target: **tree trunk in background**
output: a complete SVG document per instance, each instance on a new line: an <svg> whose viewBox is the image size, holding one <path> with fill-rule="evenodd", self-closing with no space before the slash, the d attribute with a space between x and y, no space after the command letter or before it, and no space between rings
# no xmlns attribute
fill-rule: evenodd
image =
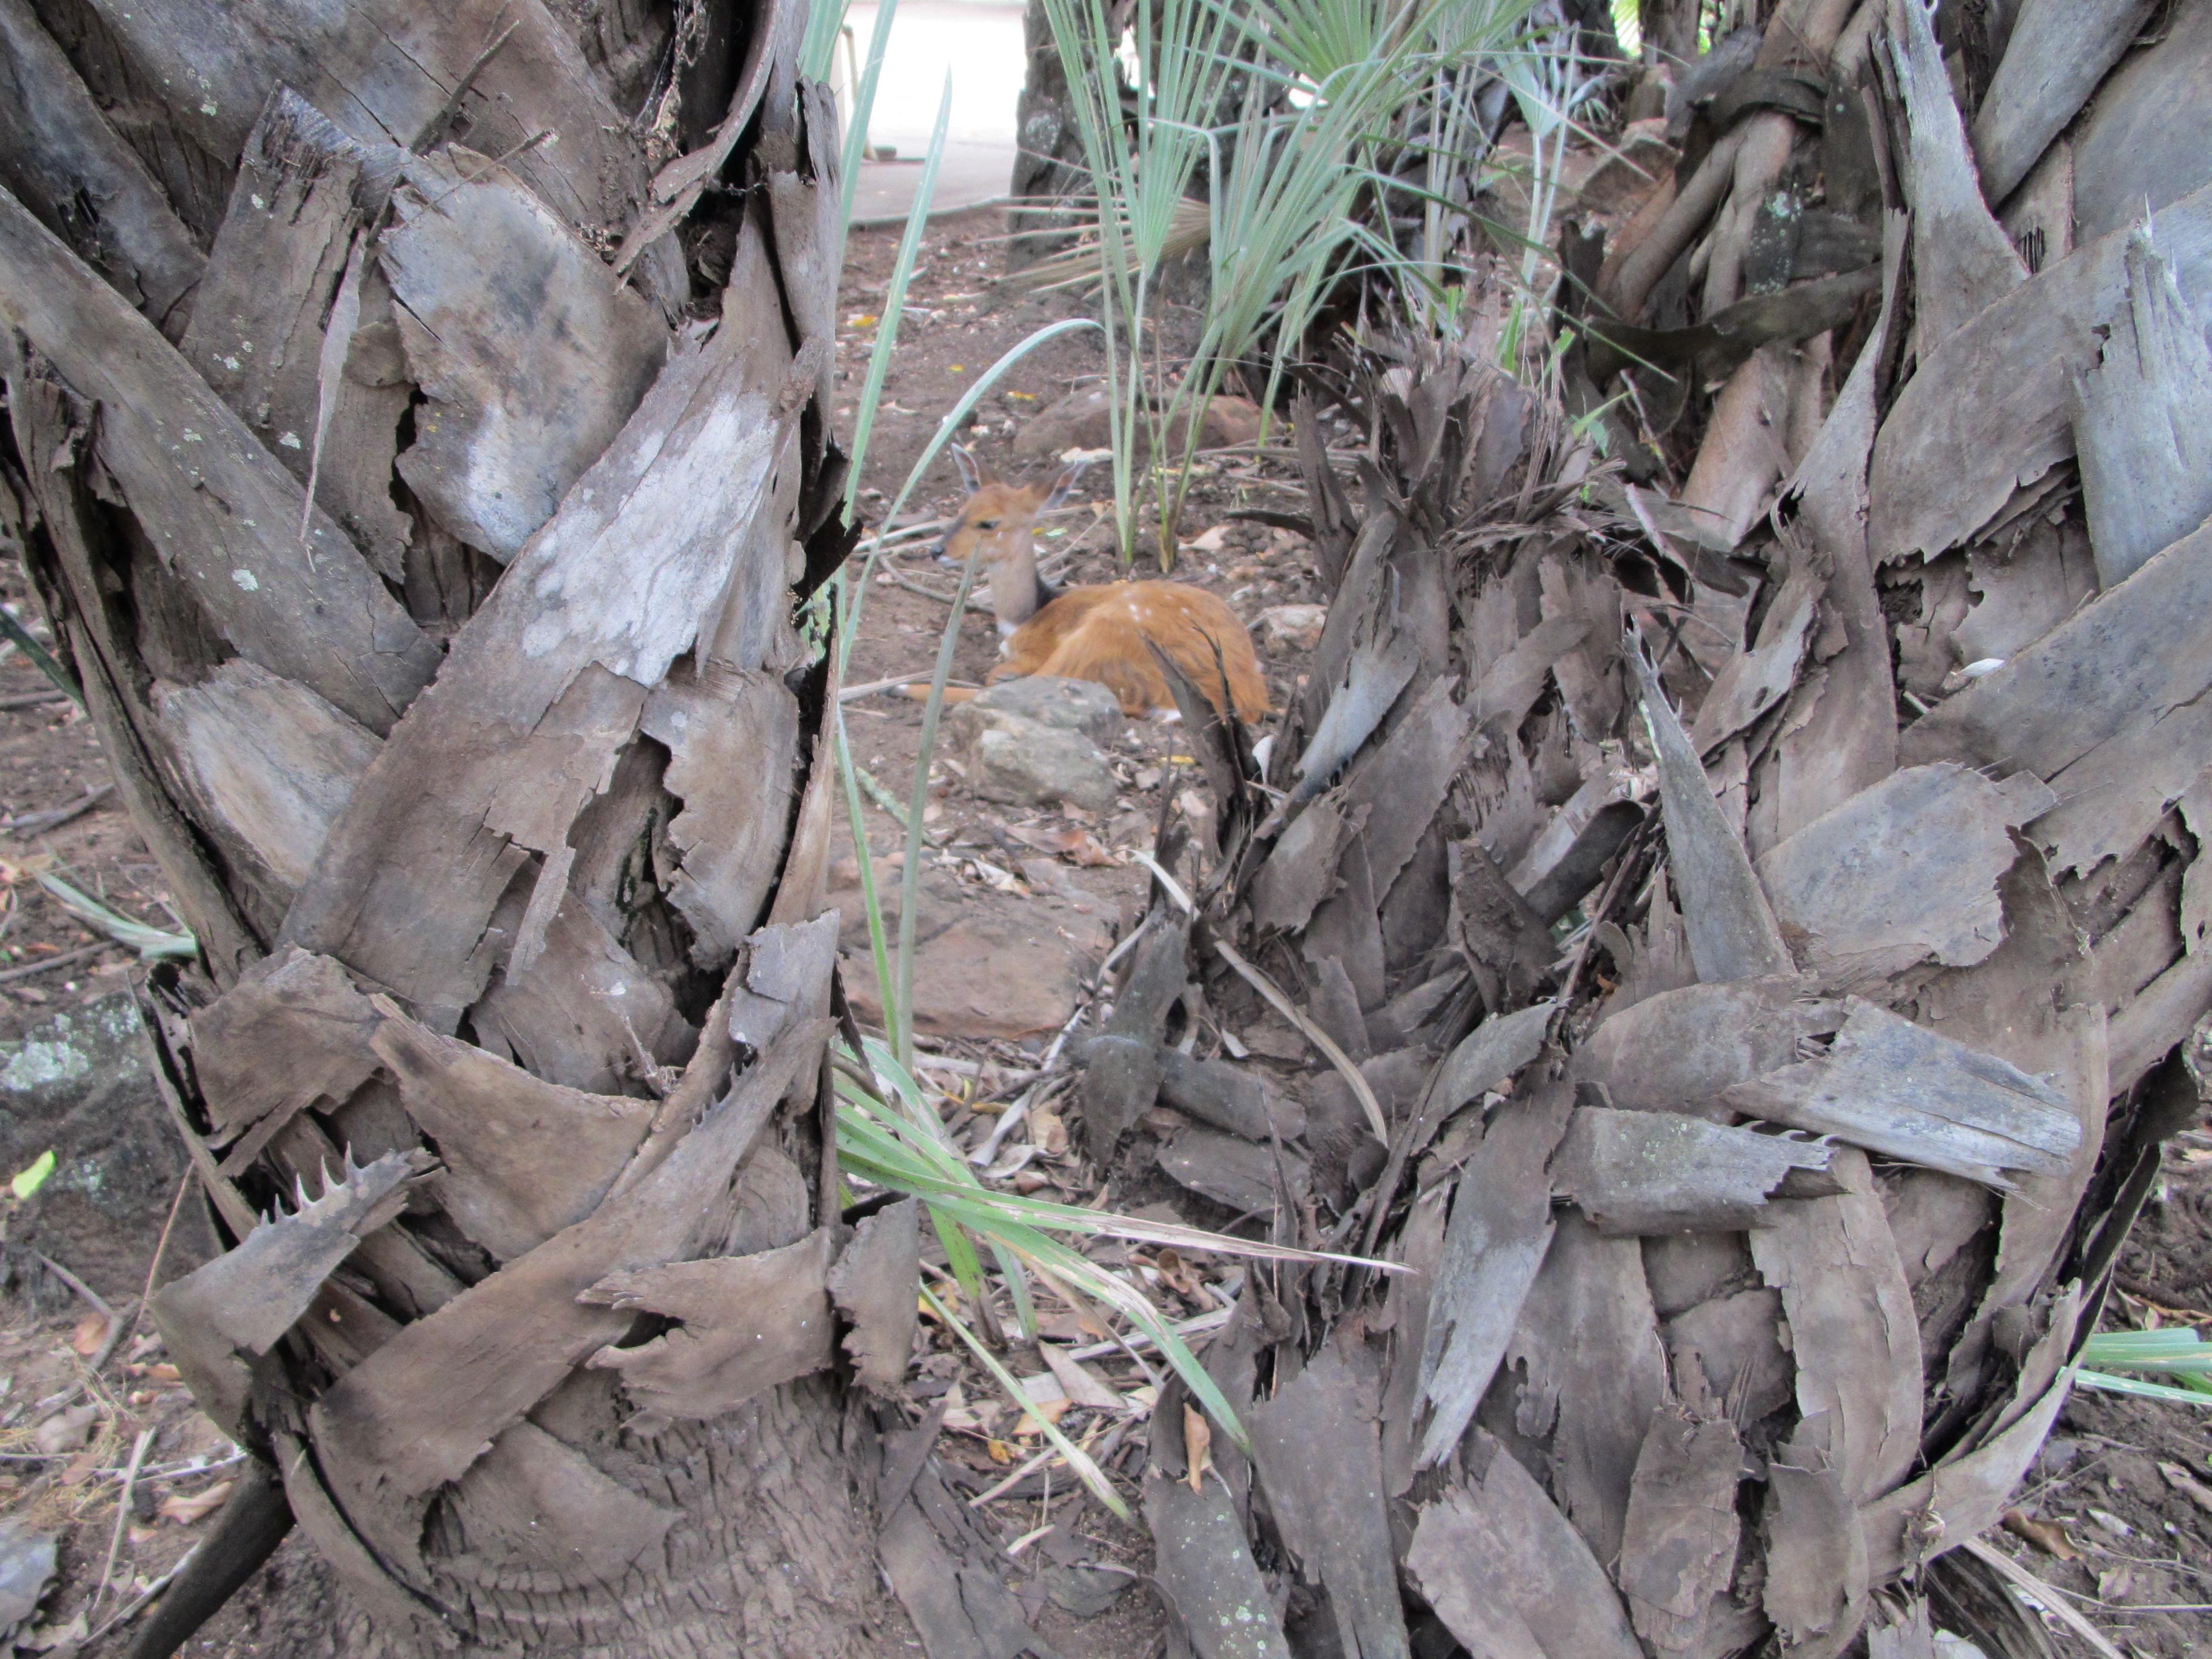
<svg viewBox="0 0 2212 1659"><path fill-rule="evenodd" d="M1054 40L1044 0L1028 0L1024 25L1027 70L1018 106L1018 150L1009 185L1009 194L1021 203L1049 204L1085 191L1087 180L1081 137L1069 104L1065 65ZM1007 244L1008 268L1018 270L1066 246L1073 235L1057 233L1068 222L1068 215L1040 209L1012 214L1009 228L1034 233ZM1121 9L1109 6L1109 17Z"/></svg>
<svg viewBox="0 0 2212 1659"><path fill-rule="evenodd" d="M799 608L847 550L833 514L843 461L826 439L837 250L835 112L797 69L805 6L655 6L382 0L337 9L258 0L190 12L91 0L0 0L0 337L5 477L22 507L29 564L131 811L205 955L150 992L171 1104L233 1250L157 1297L153 1311L202 1407L279 1472L289 1506L390 1652L817 1655L854 1651L874 1596L874 1449L833 1331L910 1333L912 1292L867 1301L912 1253L896 1225L838 1226L824 1072L835 929L817 911L826 848L828 667L801 643Z"/></svg>
<svg viewBox="0 0 2212 1659"><path fill-rule="evenodd" d="M1694 60L1698 52L1698 34L1702 0L1640 0L1638 17L1643 52L1646 60L1682 65Z"/></svg>

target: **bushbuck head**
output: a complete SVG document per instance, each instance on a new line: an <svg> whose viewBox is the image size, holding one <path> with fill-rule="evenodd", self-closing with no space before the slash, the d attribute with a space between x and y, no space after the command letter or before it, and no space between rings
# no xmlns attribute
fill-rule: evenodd
<svg viewBox="0 0 2212 1659"><path fill-rule="evenodd" d="M1068 467L1050 484L1014 485L985 474L969 452L956 444L951 451L969 495L955 522L938 545L939 556L957 566L977 559L1002 629L1026 620L1046 599L1036 577L1034 533L1039 516L1066 501L1082 471L1079 465Z"/></svg>

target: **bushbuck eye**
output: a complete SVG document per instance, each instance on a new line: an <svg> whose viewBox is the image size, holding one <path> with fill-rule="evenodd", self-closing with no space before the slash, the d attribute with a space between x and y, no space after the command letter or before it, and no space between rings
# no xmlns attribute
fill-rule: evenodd
<svg viewBox="0 0 2212 1659"><path fill-rule="evenodd" d="M980 530L988 532L994 530L999 527L1000 520L994 519L978 521L975 527Z"/></svg>

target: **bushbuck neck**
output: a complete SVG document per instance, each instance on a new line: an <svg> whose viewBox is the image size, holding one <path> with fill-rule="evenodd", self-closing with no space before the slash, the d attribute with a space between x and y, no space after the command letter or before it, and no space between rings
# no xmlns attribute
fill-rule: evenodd
<svg viewBox="0 0 2212 1659"><path fill-rule="evenodd" d="M958 564L974 557L980 562L1001 636L1008 635L1048 603L1056 592L1039 577L1034 540L1036 520L1053 495L1048 486L1017 486L994 481L978 483L942 544L943 554Z"/></svg>

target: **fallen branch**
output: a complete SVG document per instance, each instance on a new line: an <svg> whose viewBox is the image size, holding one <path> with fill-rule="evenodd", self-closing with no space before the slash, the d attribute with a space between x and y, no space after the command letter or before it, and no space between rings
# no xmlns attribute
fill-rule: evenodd
<svg viewBox="0 0 2212 1659"><path fill-rule="evenodd" d="M0 971L0 985L22 981L94 957L113 947L112 941L101 941L35 962L18 965Z"/></svg>
<svg viewBox="0 0 2212 1659"><path fill-rule="evenodd" d="M89 811L114 792L114 784L111 781L89 790L77 799L60 806L17 814L0 821L0 829L21 836L55 829ZM40 701L55 702L62 700L58 693L40 693Z"/></svg>

